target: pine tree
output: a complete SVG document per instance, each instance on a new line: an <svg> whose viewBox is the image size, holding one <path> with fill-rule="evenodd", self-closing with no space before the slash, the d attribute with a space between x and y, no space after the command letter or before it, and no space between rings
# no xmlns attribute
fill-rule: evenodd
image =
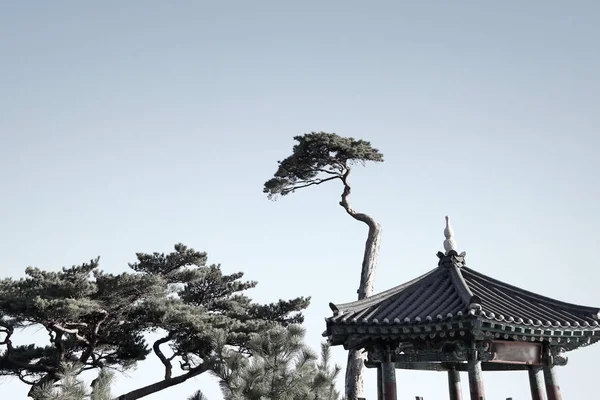
<svg viewBox="0 0 600 400"><path fill-rule="evenodd" d="M198 391L188 398L187 400L208 400L201 390L198 390Z"/></svg>
<svg viewBox="0 0 600 400"><path fill-rule="evenodd" d="M339 204L351 218L367 225L368 231L363 254L359 286L357 292L359 300L371 296L374 288L376 265L378 260L381 226L371 215L354 210L349 201L351 190L349 178L354 165L369 162L383 162L383 155L367 141L340 136L334 133L312 132L293 138L297 143L293 148L292 154L278 163L278 168L273 177L266 182L263 190L270 200L291 194L301 189L334 181L342 182L343 188ZM362 352L357 350L349 350L345 381L345 396L350 400L355 400L363 394L363 366L364 360Z"/></svg>
<svg viewBox="0 0 600 400"><path fill-rule="evenodd" d="M224 274L219 265L207 265L207 255L178 243L173 253L137 253L137 261L129 265L132 271L113 275L99 270L99 259L56 272L31 267L26 269L26 277L17 280L9 278L0 280L0 374L17 377L32 387L30 397L37 387L46 387L60 381L62 363L76 363L82 367L77 371L107 368L125 370L152 355L160 360L164 368L164 378L119 396L119 400L138 399L176 385L208 371L218 362L215 337L231 348L244 352L253 335L276 327L303 322L302 311L309 305L309 299L303 297L266 304L255 303L244 293L256 286L256 282L242 280L243 273ZM25 327L40 327L48 333L49 343L44 346L33 345L13 346L13 338ZM147 343L146 334L152 332L164 335L152 343ZM172 363L178 363L184 373L174 376Z"/></svg>
<svg viewBox="0 0 600 400"><path fill-rule="evenodd" d="M53 383L48 382L40 386L36 386L32 393L32 397L36 400L111 400L111 387L114 377L114 373L105 369L101 370L98 376L93 382L91 392L86 388L85 383L78 379L78 375L82 367L74 363L62 363L60 367L60 371L57 375L57 381Z"/></svg>
<svg viewBox="0 0 600 400"><path fill-rule="evenodd" d="M249 356L226 346L220 346L221 363L216 365L212 372L219 378L221 388L225 400L339 400L340 396L334 387L341 367L331 365L330 350L327 344L322 345L320 358L304 344L305 330L297 325L291 325L286 328L276 328L263 335L255 335L248 344Z"/></svg>

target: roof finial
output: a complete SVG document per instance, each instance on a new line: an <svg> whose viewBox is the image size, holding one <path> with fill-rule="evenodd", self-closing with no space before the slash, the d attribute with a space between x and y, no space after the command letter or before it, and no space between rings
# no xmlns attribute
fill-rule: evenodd
<svg viewBox="0 0 600 400"><path fill-rule="evenodd" d="M455 241L453 237L454 233L450 223L449 218L448 216L445 217L446 221L446 226L444 230L444 234L446 239L443 244L445 249L446 255L452 250L456 251L457 246Z"/></svg>

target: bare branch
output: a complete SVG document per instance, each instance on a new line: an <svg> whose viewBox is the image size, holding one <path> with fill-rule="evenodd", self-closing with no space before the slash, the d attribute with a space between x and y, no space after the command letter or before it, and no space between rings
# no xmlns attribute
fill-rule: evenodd
<svg viewBox="0 0 600 400"><path fill-rule="evenodd" d="M12 336L14 332L14 328L11 325L7 324L0 320L0 333L4 333L6 335L4 339L0 341L0 345L5 345L7 346L7 350L12 350L11 336Z"/></svg>
<svg viewBox="0 0 600 400"><path fill-rule="evenodd" d="M87 349L83 352L79 360L80 363L85 364L89 358L93 355L93 352L96 347L98 340L98 334L102 323L106 320L108 316L108 312L104 310L101 310L102 316L95 324L92 334L92 336L88 343Z"/></svg>
<svg viewBox="0 0 600 400"><path fill-rule="evenodd" d="M167 388L184 382L207 371L211 364L207 362L198 366L179 376L166 379L157 382L121 395L113 400L136 400L155 393Z"/></svg>
<svg viewBox="0 0 600 400"><path fill-rule="evenodd" d="M6 336L0 345L6 345L6 350L1 358L0 358L7 367L16 370L25 370L31 373L46 373L48 374L56 372L54 368L48 367L43 365L28 363L17 361L11 358L13 351L13 347L11 338L14 333L14 328L8 324L4 323L0 321L1 332L6 334Z"/></svg>
<svg viewBox="0 0 600 400"><path fill-rule="evenodd" d="M338 160L334 159L333 158L332 162L337 165L338 169L339 169L340 173L344 174L347 170L348 168L346 164Z"/></svg>
<svg viewBox="0 0 600 400"><path fill-rule="evenodd" d="M89 324L85 323L69 322L64 324L66 329L67 328L70 329L80 327L78 328L83 328L89 326L87 325Z"/></svg>
<svg viewBox="0 0 600 400"><path fill-rule="evenodd" d="M57 349L58 353L58 360L61 361L64 359L65 351L64 345L62 341L63 332L57 332L55 337L54 340L54 344Z"/></svg>
<svg viewBox="0 0 600 400"><path fill-rule="evenodd" d="M171 358L167 358L164 354L160 348L161 345L168 342L168 341L172 340L175 335L175 331L170 331L168 335L154 342L153 346L153 350L156 355L161 361L165 368L165 379L170 379L172 375L172 364L171 362L174 356Z"/></svg>
<svg viewBox="0 0 600 400"><path fill-rule="evenodd" d="M337 175L335 176L341 177L340 173L335 171L331 171L323 168L319 168L319 169L312 170L315 172L320 172L332 175Z"/></svg>
<svg viewBox="0 0 600 400"><path fill-rule="evenodd" d="M27 376L21 372L19 372L17 376L20 381L26 384L31 386L35 384L35 381L30 381L24 378Z"/></svg>
<svg viewBox="0 0 600 400"><path fill-rule="evenodd" d="M95 339L96 338L99 332L101 326L108 317L109 313L107 311L103 310L101 310L103 317L98 320L95 325L93 334L94 334Z"/></svg>
<svg viewBox="0 0 600 400"><path fill-rule="evenodd" d="M287 194L299 189L315 185L319 185L328 181L330 181L336 179L342 179L339 175L335 174L337 175L333 176L323 179L318 179L310 181L303 181L308 183L306 183L294 186L288 189L282 190L282 194Z"/></svg>
<svg viewBox="0 0 600 400"><path fill-rule="evenodd" d="M75 328L71 329L69 329L58 324L54 322L47 322L43 324L47 329L52 330L56 332L60 332L64 334L68 334L72 335L78 340L88 345L90 344L87 338L79 334L79 329Z"/></svg>

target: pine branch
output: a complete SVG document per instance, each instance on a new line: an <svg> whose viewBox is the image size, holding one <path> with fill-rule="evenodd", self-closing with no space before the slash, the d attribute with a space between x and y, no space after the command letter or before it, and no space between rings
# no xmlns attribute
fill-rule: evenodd
<svg viewBox="0 0 600 400"><path fill-rule="evenodd" d="M173 339L175 335L175 331L170 331L168 335L154 342L153 346L153 350L156 356L159 358L165 369L165 379L171 378L172 374L172 364L171 360L172 360L174 356L169 359L164 354L160 348L161 345L168 342Z"/></svg>
<svg viewBox="0 0 600 400"><path fill-rule="evenodd" d="M337 179L340 179L340 176L336 174L335 176L332 176L328 178L320 179L315 179L311 181L304 181L304 183L298 184L282 190L282 194L286 194L291 193L299 189L300 189L316 185L319 185L326 182Z"/></svg>

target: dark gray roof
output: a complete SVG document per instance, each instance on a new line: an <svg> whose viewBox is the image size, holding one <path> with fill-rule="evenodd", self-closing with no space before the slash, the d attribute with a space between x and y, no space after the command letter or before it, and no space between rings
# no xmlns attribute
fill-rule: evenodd
<svg viewBox="0 0 600 400"><path fill-rule="evenodd" d="M414 280L362 300L338 305L329 304L335 315L327 319L328 330L325 335L332 337L331 326L378 326L401 327L420 325L429 325L434 332L440 330L440 326L446 330L455 330L455 321L476 319L486 323L482 327L505 327L509 324L513 333L516 327L527 328L530 334L536 331L538 335L552 335L558 330L598 331L600 336L598 320L599 308L581 306L567 303L533 293L497 280L466 267L463 254L459 255L452 250L448 255L438 254L440 258L437 268ZM522 328L519 332L526 333ZM417 328L410 331L417 332Z"/></svg>

